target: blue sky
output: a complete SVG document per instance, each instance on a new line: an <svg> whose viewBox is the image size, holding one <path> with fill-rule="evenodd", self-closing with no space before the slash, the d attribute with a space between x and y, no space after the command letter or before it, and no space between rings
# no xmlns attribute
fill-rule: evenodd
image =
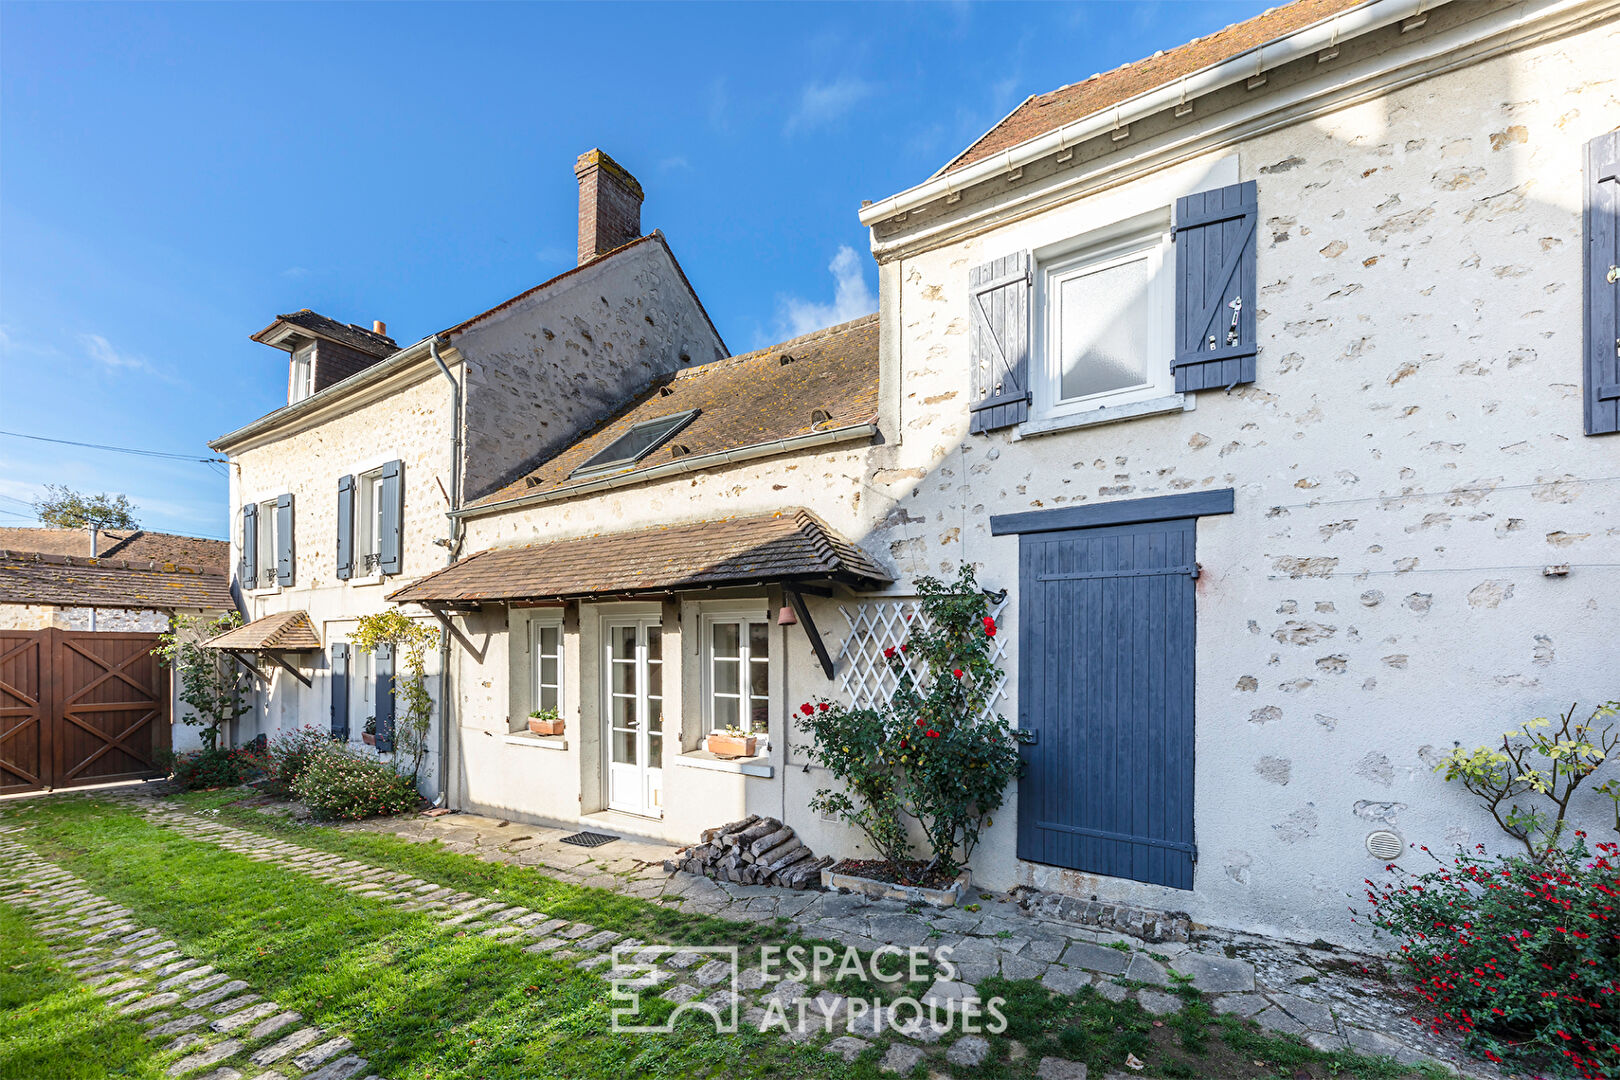
<svg viewBox="0 0 1620 1080"><path fill-rule="evenodd" d="M1255 2L982 4L6 4L0 11L0 430L205 456L207 441L285 403L285 355L247 340L278 313L304 307L362 325L380 317L401 343L453 324L572 265L575 240L574 156L600 145L638 176L647 192L642 225L662 228L728 343L737 352L875 308L876 276L857 206L919 182L1021 100L1238 21L1267 6ZM222 467L112 454L0 435L0 524L31 524L28 503L45 482L128 493L147 527L224 537L226 488Z"/></svg>

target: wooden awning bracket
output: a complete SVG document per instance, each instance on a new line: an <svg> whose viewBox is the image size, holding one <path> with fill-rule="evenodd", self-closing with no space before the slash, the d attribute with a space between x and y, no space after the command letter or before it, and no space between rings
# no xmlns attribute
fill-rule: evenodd
<svg viewBox="0 0 1620 1080"><path fill-rule="evenodd" d="M267 686L271 683L272 679L241 652L236 650L223 650Z"/></svg>
<svg viewBox="0 0 1620 1080"><path fill-rule="evenodd" d="M476 647L461 629L457 627L442 607L423 605L429 612L470 655L479 663L483 662L491 635L485 633L483 646Z"/></svg>
<svg viewBox="0 0 1620 1080"><path fill-rule="evenodd" d="M785 585L784 590L785 594L808 638L813 651L825 675L830 681L834 676L834 664L814 623L803 597L800 585Z"/></svg>
<svg viewBox="0 0 1620 1080"><path fill-rule="evenodd" d="M305 685L312 688L312 680L307 677L285 659L279 651L263 650L262 654L275 664L288 672Z"/></svg>

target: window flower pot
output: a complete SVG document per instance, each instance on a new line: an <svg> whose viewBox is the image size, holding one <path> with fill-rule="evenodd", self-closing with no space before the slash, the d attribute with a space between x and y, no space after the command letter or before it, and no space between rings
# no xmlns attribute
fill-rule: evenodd
<svg viewBox="0 0 1620 1080"><path fill-rule="evenodd" d="M545 719L532 717L527 720L529 731L536 736L558 736L564 733L564 722L561 718L553 719Z"/></svg>
<svg viewBox="0 0 1620 1080"><path fill-rule="evenodd" d="M363 733L362 738L365 744L369 746L375 746L375 735L372 733Z"/></svg>
<svg viewBox="0 0 1620 1080"><path fill-rule="evenodd" d="M719 757L733 758L738 757L752 757L756 755L757 737L752 734L738 734L716 731L708 734L706 744L707 750Z"/></svg>

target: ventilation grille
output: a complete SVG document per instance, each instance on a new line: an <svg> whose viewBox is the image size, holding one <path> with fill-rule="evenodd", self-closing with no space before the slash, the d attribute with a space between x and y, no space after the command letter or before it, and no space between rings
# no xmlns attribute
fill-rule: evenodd
<svg viewBox="0 0 1620 1080"><path fill-rule="evenodd" d="M1405 850L1404 840L1396 833L1388 830L1376 830L1368 835L1365 842L1367 852L1379 860L1390 861L1397 859Z"/></svg>
<svg viewBox="0 0 1620 1080"><path fill-rule="evenodd" d="M581 832L562 838L561 842L589 848L594 848L614 841L619 838L611 835L588 832Z"/></svg>

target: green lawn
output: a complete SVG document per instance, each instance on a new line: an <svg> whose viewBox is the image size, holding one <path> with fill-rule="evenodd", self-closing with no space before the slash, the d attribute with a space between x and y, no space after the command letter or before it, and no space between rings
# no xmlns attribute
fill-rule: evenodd
<svg viewBox="0 0 1620 1080"><path fill-rule="evenodd" d="M444 927L434 919L354 895L345 889L192 840L116 805L76 797L14 804L0 812L0 820L28 825L23 842L179 942L185 950L318 1024L348 1033L373 1070L393 1080L471 1078L720 1077L876 1077L880 1045L850 1066L814 1047L786 1045L774 1034L720 1035L691 1017L671 1035L620 1035L611 1033L609 984L566 963ZM1184 1016L1157 1023L1132 1002L1117 1005L1088 990L1063 999L1032 983L992 982L981 989L1006 996L1010 1030L994 1041L997 1061L965 1076L1030 1077L1041 1056L1050 1054L1087 1062L1094 1076L1124 1069L1127 1053L1148 1063L1144 1076L1354 1076L1381 1078L1414 1075L1385 1061L1318 1053L1292 1041L1268 1038L1229 1018L1215 1019L1191 990ZM532 871L377 834L300 826L225 806L231 823L471 892L643 937L685 942L788 941L784 927L732 923L549 879ZM0 1077L160 1076L138 1026L110 1019L96 996L80 989L56 967L14 910L0 904ZM918 1073L955 1071L937 1054ZM656 1016L674 1007L656 999L644 1008Z"/></svg>
<svg viewBox="0 0 1620 1080"><path fill-rule="evenodd" d="M66 972L16 909L0 903L0 1080L97 1080L104 1077L161 1078L139 1024L117 1016L94 994Z"/></svg>

